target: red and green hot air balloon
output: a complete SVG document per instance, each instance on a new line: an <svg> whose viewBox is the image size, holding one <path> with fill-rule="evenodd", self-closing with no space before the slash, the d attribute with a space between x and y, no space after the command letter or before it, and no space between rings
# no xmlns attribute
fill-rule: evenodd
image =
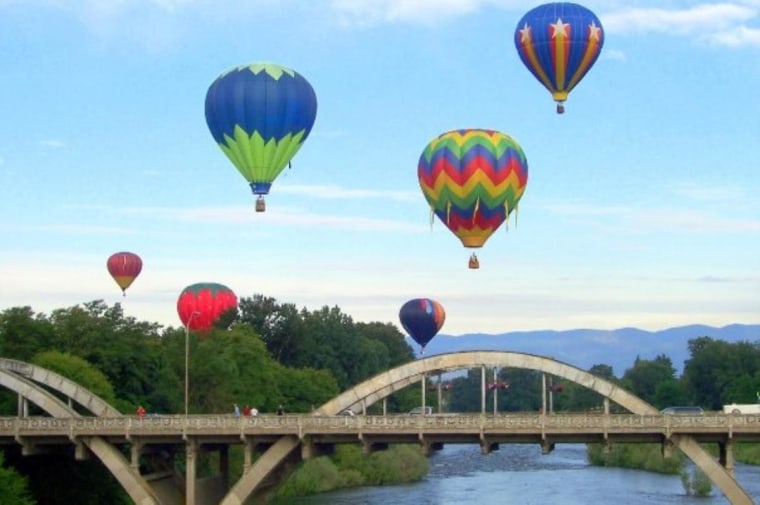
<svg viewBox="0 0 760 505"><path fill-rule="evenodd" d="M442 327L445 321L445 312L442 305L437 301L427 298L418 298L407 301L401 308L399 314L399 318L402 325L411 338L421 346L421 352Z"/></svg>
<svg viewBox="0 0 760 505"><path fill-rule="evenodd" d="M214 139L227 157L249 183L253 193L258 196L255 209L262 213L265 209L264 195L268 194L274 180L289 163L311 132L316 117L317 105L316 95L311 85L301 74L287 67L270 63L255 63L231 69L221 75L210 86L205 97L205 116L208 127Z"/></svg>
<svg viewBox="0 0 760 505"><path fill-rule="evenodd" d="M209 282L193 284L184 288L177 300L177 312L182 323L188 330L201 331L207 331L211 329L221 316L230 311L237 311L238 303L237 297L231 289L222 284Z"/></svg>
<svg viewBox="0 0 760 505"><path fill-rule="evenodd" d="M555 2L537 6L525 14L516 27L514 39L519 56L524 64L536 78L549 90L557 104L557 113L564 113L564 103L570 92L581 80L595 63L601 51L604 41L604 32L600 21L592 11L578 4L566 2Z"/></svg>
<svg viewBox="0 0 760 505"><path fill-rule="evenodd" d="M462 129L444 133L430 141L423 151L418 164L418 176L420 187L433 212L461 241L466 248L480 248L517 207L526 188L528 177L528 167L525 155L518 143L511 137L498 131L481 129ZM479 268L477 257L473 254L470 259L470 268Z"/></svg>
<svg viewBox="0 0 760 505"><path fill-rule="evenodd" d="M107 261L107 269L114 280L121 289L124 297L126 294L126 289L130 286L140 273L142 269L142 260L138 255L130 252L118 252L111 255Z"/></svg>

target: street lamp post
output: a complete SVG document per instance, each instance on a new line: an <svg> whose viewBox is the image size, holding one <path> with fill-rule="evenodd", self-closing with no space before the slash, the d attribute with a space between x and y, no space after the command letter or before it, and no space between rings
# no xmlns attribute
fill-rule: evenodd
<svg viewBox="0 0 760 505"><path fill-rule="evenodd" d="M192 319L201 313L195 310L190 316L185 326L185 369L184 392L184 403L185 417L188 417L189 405L189 329Z"/></svg>

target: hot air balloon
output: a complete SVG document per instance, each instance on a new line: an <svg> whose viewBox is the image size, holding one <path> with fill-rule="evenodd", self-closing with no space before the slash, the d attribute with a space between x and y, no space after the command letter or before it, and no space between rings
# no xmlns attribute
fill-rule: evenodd
<svg viewBox="0 0 760 505"><path fill-rule="evenodd" d="M189 330L194 330L203 332L210 330L222 315L230 311L237 311L238 303L237 297L231 289L224 285L217 283L207 282L193 284L185 287L177 299L177 311L182 324Z"/></svg>
<svg viewBox="0 0 760 505"><path fill-rule="evenodd" d="M133 282L140 273L142 268L142 259L137 255L130 252L118 252L111 255L107 261L107 268L110 274L121 289L124 297L126 295L126 290Z"/></svg>
<svg viewBox="0 0 760 505"><path fill-rule="evenodd" d="M564 113L564 103L572 89L576 86L597 60L604 42L604 33L600 21L592 11L578 4L565 2L556 2L540 5L527 12L519 22L515 32L515 44L521 60L536 78L549 90L557 104L557 113Z"/></svg>
<svg viewBox="0 0 760 505"><path fill-rule="evenodd" d="M433 212L461 241L466 248L480 248L492 234L516 208L525 190L528 177L528 167L525 155L518 143L508 135L494 130L472 129L463 129L448 132L440 135L429 142L419 159L418 176L420 187ZM474 253L470 258L470 268L479 268L477 257Z"/></svg>
<svg viewBox="0 0 760 505"><path fill-rule="evenodd" d="M268 194L273 181L290 162L310 133L316 117L317 103L314 90L303 76L290 68L270 63L254 63L231 69L220 76L210 85L205 98L205 116L208 127L214 139L225 154L249 183L253 193L258 196L255 209L262 213L265 209L264 195Z"/></svg>
<svg viewBox="0 0 760 505"><path fill-rule="evenodd" d="M419 298L407 301L401 308L399 314L400 321L403 327L410 337L421 346L423 352L425 347L439 331L443 325L445 320L445 312L442 306L439 302L426 298Z"/></svg>

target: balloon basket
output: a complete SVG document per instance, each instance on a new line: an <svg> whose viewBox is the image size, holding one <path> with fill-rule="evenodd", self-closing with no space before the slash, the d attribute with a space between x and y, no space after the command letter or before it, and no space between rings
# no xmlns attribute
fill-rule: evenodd
<svg viewBox="0 0 760 505"><path fill-rule="evenodd" d="M565 110L564 104L562 103L557 103L556 110L557 114L564 114Z"/></svg>
<svg viewBox="0 0 760 505"><path fill-rule="evenodd" d="M469 259L468 265L469 269L479 269L479 261L477 257L473 254Z"/></svg>
<svg viewBox="0 0 760 505"><path fill-rule="evenodd" d="M264 198L260 196L256 201L255 204L255 211L258 212L265 212L266 208L266 203Z"/></svg>

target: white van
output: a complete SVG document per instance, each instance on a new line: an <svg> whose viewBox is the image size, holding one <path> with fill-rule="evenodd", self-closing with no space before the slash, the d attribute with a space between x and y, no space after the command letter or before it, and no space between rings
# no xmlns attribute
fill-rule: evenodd
<svg viewBox="0 0 760 505"><path fill-rule="evenodd" d="M409 411L408 415L429 415L433 414L433 410L431 406L427 406L423 407L416 407Z"/></svg>

